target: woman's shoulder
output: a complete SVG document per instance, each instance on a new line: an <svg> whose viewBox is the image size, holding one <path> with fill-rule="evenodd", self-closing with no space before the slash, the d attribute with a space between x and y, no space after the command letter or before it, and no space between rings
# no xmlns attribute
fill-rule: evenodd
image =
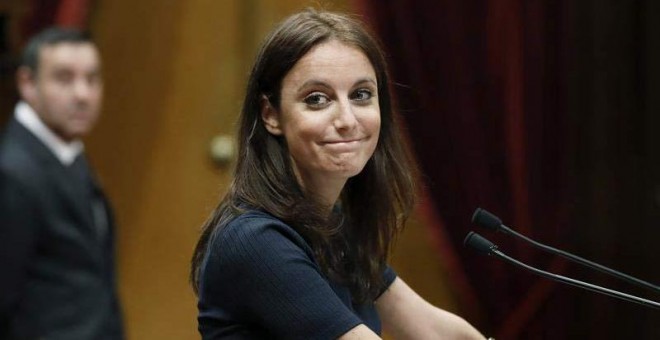
<svg viewBox="0 0 660 340"><path fill-rule="evenodd" d="M247 235L256 236L255 234L263 233L271 230L286 235L290 234L294 235L298 235L294 228L278 218L264 211L251 209L246 211L230 220L223 225L218 229L220 234L226 236L230 237L234 235Z"/></svg>
<svg viewBox="0 0 660 340"><path fill-rule="evenodd" d="M305 240L293 227L274 216L264 211L251 209L253 210L248 210L232 219L217 229L217 235L212 239L213 248L221 248L226 249L230 247L234 249L249 246L249 248L258 248L262 246L271 246L274 244L285 244L301 248L306 252L312 252L308 244Z"/></svg>
<svg viewBox="0 0 660 340"><path fill-rule="evenodd" d="M279 219L265 212L249 210L225 223L217 229L215 235L211 238L206 256L202 266L202 275L206 283L204 287L219 287L228 284L227 280L235 281L237 277L250 278L270 277L275 271L286 270L287 266L299 264L306 264L312 267L317 267L312 250L302 237L290 226Z"/></svg>

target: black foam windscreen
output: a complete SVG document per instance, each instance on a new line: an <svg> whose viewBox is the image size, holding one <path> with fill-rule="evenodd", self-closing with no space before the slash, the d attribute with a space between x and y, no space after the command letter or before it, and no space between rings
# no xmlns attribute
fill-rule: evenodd
<svg viewBox="0 0 660 340"><path fill-rule="evenodd" d="M472 217L472 222L484 228L492 230L497 231L501 228L502 222L498 217L487 211L481 208L477 208L474 213Z"/></svg>
<svg viewBox="0 0 660 340"><path fill-rule="evenodd" d="M498 249L493 243L476 233L471 231L469 232L464 241L464 245L471 247L481 253L489 255L491 254L493 250Z"/></svg>

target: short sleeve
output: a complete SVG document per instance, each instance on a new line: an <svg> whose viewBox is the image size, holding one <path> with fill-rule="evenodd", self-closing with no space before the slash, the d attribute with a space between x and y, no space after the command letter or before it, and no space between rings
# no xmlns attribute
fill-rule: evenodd
<svg viewBox="0 0 660 340"><path fill-rule="evenodd" d="M385 269L383 273L383 287L376 298L373 300L377 300L391 285L397 277L397 275L395 271L388 264Z"/></svg>
<svg viewBox="0 0 660 340"><path fill-rule="evenodd" d="M243 215L225 226L211 242L207 257L202 267L199 309L200 332L205 339L241 328L256 328L272 337L292 339L335 339L362 322L337 296L313 259L311 251L304 240L295 231L285 224L272 218L250 214Z"/></svg>

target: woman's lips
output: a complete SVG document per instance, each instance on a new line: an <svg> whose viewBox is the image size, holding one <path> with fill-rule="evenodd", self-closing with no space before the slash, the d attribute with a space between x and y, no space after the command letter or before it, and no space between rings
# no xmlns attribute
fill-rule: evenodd
<svg viewBox="0 0 660 340"><path fill-rule="evenodd" d="M363 140L367 138L360 138L358 139L352 139L332 141L328 141L321 143L326 147L332 150L341 152L344 151L344 152L353 151L359 147Z"/></svg>

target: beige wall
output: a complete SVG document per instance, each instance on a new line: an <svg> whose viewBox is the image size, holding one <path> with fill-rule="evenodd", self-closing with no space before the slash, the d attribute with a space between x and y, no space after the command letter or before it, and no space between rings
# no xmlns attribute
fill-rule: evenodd
<svg viewBox="0 0 660 340"><path fill-rule="evenodd" d="M215 168L208 157L208 143L215 134L231 134L240 104L246 75L259 41L274 23L293 11L319 1L199 0L101 0L96 2L93 15L93 30L102 50L106 87L106 97L102 122L88 142L91 157L114 205L118 222L117 237L120 293L123 303L129 339L198 339L196 319L196 301L188 282L189 261L201 224L226 188L229 169ZM445 304L449 301L438 285L442 271L437 261L429 260L430 245L420 224L413 224L400 243L401 256L395 256L395 265L411 284L436 303ZM346 1L339 1L332 9L346 8Z"/></svg>

